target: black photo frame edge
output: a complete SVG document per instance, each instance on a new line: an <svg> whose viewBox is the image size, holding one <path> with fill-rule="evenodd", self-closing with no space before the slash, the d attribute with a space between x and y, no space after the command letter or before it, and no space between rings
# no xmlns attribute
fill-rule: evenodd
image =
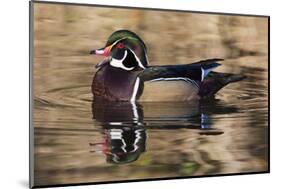
<svg viewBox="0 0 281 189"><path fill-rule="evenodd" d="M178 179L203 178L229 176L249 175L256 174L265 174L270 173L270 15L262 15L246 14L234 13L212 12L184 10L168 9L155 8L135 7L130 7L114 5L87 4L85 3L78 3L60 2L50 1L30 0L29 3L29 187L32 188L62 187L67 186L75 186L92 185L103 184L124 183L150 181L173 180ZM228 173L226 174L204 175L192 176L175 177L171 177L144 179L121 180L111 181L94 182L80 183L60 184L52 185L34 185L34 147L34 138L33 115L33 62L34 38L33 34L34 30L34 3L49 4L57 4L77 6L89 6L96 7L117 8L134 9L149 10L160 11L183 12L195 13L199 14L235 16L258 17L263 17L268 19L268 155L268 170L259 172Z"/></svg>

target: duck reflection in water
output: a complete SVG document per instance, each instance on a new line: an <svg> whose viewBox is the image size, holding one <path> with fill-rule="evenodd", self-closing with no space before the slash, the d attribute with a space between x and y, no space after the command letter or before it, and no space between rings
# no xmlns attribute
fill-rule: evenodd
<svg viewBox="0 0 281 189"><path fill-rule="evenodd" d="M127 102L116 102L116 103L94 100L92 107L93 118L98 121L102 128L105 136L105 139L103 143L95 143L90 145L96 148L99 146L102 146L102 151L106 156L107 163L122 164L128 163L136 161L140 157L141 153L145 152L146 148L146 140L147 136L146 129L143 124L143 113L141 108L139 104Z"/></svg>
<svg viewBox="0 0 281 189"><path fill-rule="evenodd" d="M98 141L98 143L89 143L93 152L99 151L106 155L106 159L108 163L119 164L124 164L136 161L146 150L146 141L148 137L147 131L155 129L162 129L166 130L175 129L198 129L200 135L218 135L223 134L223 131L213 128L212 127L212 115L217 114L233 113L237 111L237 108L223 106L220 102L215 100L206 102L202 101L194 104L180 102L180 103L171 102L159 103L118 102L111 102L100 100L95 100L92 104L92 110L93 118L100 125L105 138L103 142Z"/></svg>

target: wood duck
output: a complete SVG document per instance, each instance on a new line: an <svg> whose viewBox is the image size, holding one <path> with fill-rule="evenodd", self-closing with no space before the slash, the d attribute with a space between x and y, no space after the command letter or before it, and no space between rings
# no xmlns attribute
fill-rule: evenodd
<svg viewBox="0 0 281 189"><path fill-rule="evenodd" d="M92 85L92 91L95 99L102 99L110 101L130 101L132 102L137 100L142 101L187 101L203 99L212 97L223 87L230 83L239 81L245 78L245 76L238 74L220 73L211 71L221 65L217 62L224 60L219 58L204 60L189 64L157 66L148 66L147 47L141 38L134 33L128 30L118 30L111 35L106 43L105 47L91 51L90 54L101 55L106 57L102 62L96 65L97 71L94 77Z"/></svg>

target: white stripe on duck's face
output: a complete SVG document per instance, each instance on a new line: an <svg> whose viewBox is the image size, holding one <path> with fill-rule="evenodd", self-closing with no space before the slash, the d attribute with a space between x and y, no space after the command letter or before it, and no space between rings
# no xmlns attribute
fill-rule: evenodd
<svg viewBox="0 0 281 189"><path fill-rule="evenodd" d="M138 57L134 52L133 50L129 49L133 54L135 58L138 63L138 66L142 68L142 69L146 69L145 68Z"/></svg>
<svg viewBox="0 0 281 189"><path fill-rule="evenodd" d="M135 69L133 68L138 68L145 69L145 68L140 59L132 49L127 45L123 42L121 42L116 44L112 47L111 54L111 60L110 65L114 67L121 68L121 69L129 71Z"/></svg>
<svg viewBox="0 0 281 189"><path fill-rule="evenodd" d="M117 57L112 57L111 62L110 60L110 65L114 67L121 68L121 69L129 71L134 69L138 67L142 69L146 69L145 68L138 57L137 56L134 52L134 51L130 49L126 49L125 51L124 49L124 54L122 58L121 59L115 58ZM119 52L119 57L120 55L121 52Z"/></svg>
<svg viewBox="0 0 281 189"><path fill-rule="evenodd" d="M121 68L121 69L129 71L134 69L134 67L129 67L129 68L124 66L123 62L126 58L128 53L127 54L127 50L125 50L123 58L120 60L116 59L112 57L111 62L110 60L110 65L114 67Z"/></svg>

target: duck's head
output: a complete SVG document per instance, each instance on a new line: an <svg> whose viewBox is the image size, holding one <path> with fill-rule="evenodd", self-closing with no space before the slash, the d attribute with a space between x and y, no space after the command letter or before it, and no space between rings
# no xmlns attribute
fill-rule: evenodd
<svg viewBox="0 0 281 189"><path fill-rule="evenodd" d="M146 46L139 36L132 32L127 30L120 30L115 32L109 37L109 38L105 46L105 47L99 49L93 50L90 53L92 54L104 56L109 58L109 62L111 66L120 68L126 70L133 70L144 69L147 67L148 63ZM97 65L98 67L102 65L104 63L100 63L102 64Z"/></svg>

